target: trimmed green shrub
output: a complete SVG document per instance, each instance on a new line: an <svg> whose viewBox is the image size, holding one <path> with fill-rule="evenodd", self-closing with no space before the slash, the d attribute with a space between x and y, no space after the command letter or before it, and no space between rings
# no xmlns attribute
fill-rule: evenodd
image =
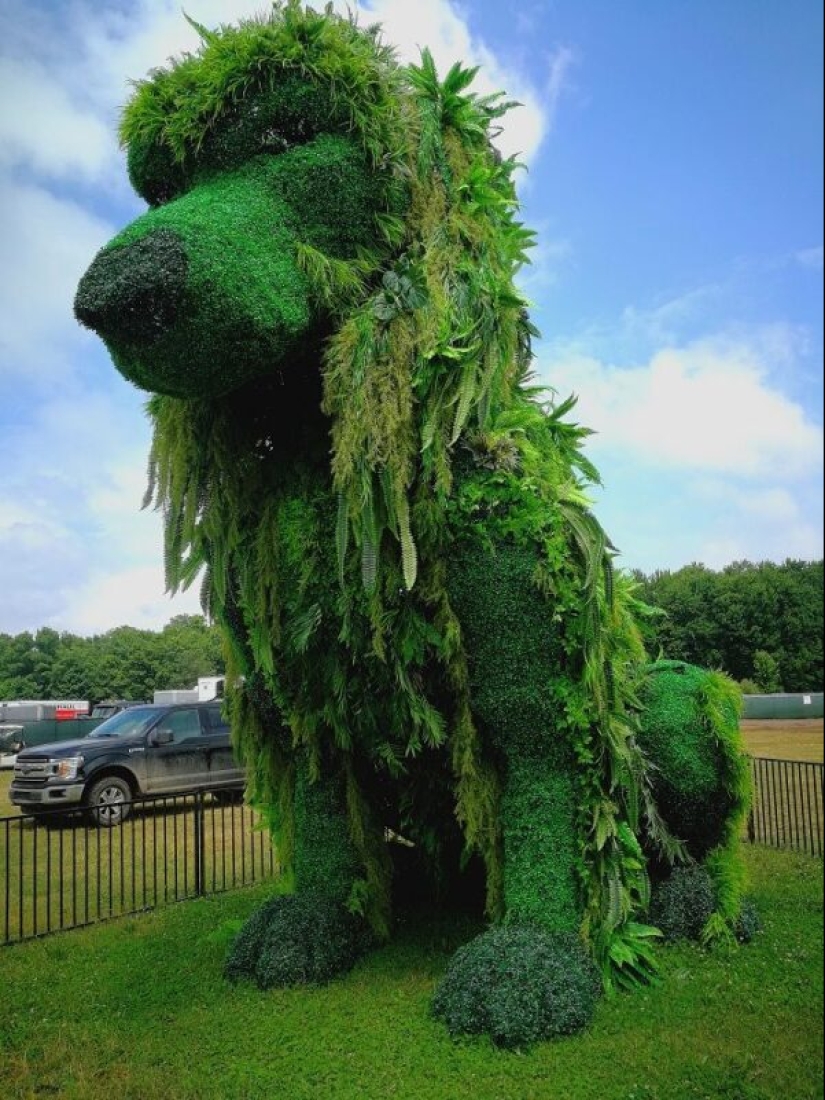
<svg viewBox="0 0 825 1100"><path fill-rule="evenodd" d="M665 940L671 942L682 940L705 942L707 938L706 926L713 915L719 912L718 890L712 874L703 866L692 865L674 869L669 877L654 887L651 900L649 919L662 933ZM763 927L753 899L746 897L741 900L738 915L730 921L729 929L740 943L749 943Z"/></svg>
<svg viewBox="0 0 825 1100"><path fill-rule="evenodd" d="M756 935L763 930L763 924L754 900L746 896L742 901L740 913L734 928L735 936L740 943L746 944L752 942Z"/></svg>
<svg viewBox="0 0 825 1100"><path fill-rule="evenodd" d="M173 202L162 203L134 221L103 248L79 284L75 305L77 318L102 335L120 372L143 388L181 397L217 397L237 388L250 379L271 374L274 367L290 357L289 367L277 369L279 377L297 370L295 350L317 320L308 277L299 263L298 246L321 251L330 263L366 248L375 239L375 210L379 204L380 180L355 143L345 136L325 134L276 156L260 154L227 172L207 172Z"/></svg>
<svg viewBox="0 0 825 1100"><path fill-rule="evenodd" d="M263 989L304 984L324 984L336 976L349 970L369 945L370 937L364 922L347 911L344 907L317 893L306 892L301 894L273 898L251 916L231 947L225 965L225 975L231 980L252 979Z"/></svg>
<svg viewBox="0 0 825 1100"><path fill-rule="evenodd" d="M525 924L496 927L484 933L458 950L438 988L432 1006L433 1015L444 1021L452 1036L488 1033L496 1045L509 1048L525 1046L540 1040L573 1033L585 1027L592 1018L601 988L598 973L580 941L573 935L548 933L536 926Z"/></svg>
<svg viewBox="0 0 825 1100"><path fill-rule="evenodd" d="M693 866L675 868L669 878L654 887L650 906L649 919L662 933L665 940L671 942L682 940L700 941L702 931L716 908L715 893L711 877L704 867Z"/></svg>
<svg viewBox="0 0 825 1100"><path fill-rule="evenodd" d="M564 633L535 596L536 555L532 549L509 542L498 545L495 556L478 543L459 544L449 566L448 586L452 603L462 623L467 646L473 657L470 670L472 699L482 733L505 759L501 811L504 854L503 902L509 920L539 924L551 933L577 931L581 920L575 871L577 806L572 749L568 738L559 735L558 704L550 687L554 680L566 679L562 648Z"/></svg>

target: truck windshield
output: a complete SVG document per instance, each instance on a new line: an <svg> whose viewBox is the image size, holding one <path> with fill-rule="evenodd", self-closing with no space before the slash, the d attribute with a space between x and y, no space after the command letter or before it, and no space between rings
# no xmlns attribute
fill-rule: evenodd
<svg viewBox="0 0 825 1100"><path fill-rule="evenodd" d="M158 715L158 709L147 707L134 707L119 713L106 720L86 735L87 739L130 736L144 731Z"/></svg>
<svg viewBox="0 0 825 1100"><path fill-rule="evenodd" d="M119 712L120 708L113 705L98 705L93 708L91 715L91 719L105 719L110 717Z"/></svg>

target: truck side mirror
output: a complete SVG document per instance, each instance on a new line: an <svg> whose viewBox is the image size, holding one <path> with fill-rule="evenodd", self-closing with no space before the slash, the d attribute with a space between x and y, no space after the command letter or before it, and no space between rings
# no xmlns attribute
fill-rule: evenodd
<svg viewBox="0 0 825 1100"><path fill-rule="evenodd" d="M168 744L174 742L174 734L172 730L167 728L159 728L152 731L150 738L150 744L156 746Z"/></svg>

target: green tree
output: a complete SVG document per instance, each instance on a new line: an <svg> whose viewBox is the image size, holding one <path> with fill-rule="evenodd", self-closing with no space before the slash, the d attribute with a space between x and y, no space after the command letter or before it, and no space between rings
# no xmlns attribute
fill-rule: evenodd
<svg viewBox="0 0 825 1100"><path fill-rule="evenodd" d="M191 687L199 677L224 673L220 634L216 627L208 625L202 615L180 615L174 617L164 628L158 639L159 679L158 688Z"/></svg>
<svg viewBox="0 0 825 1100"><path fill-rule="evenodd" d="M122 626L94 637L82 637L44 627L34 633L26 632L16 635L0 634L0 699L39 698L82 698L94 703L106 698L151 699L156 690L192 686L200 676L222 674L225 668L219 632L200 615L174 617L159 633Z"/></svg>
<svg viewBox="0 0 825 1100"><path fill-rule="evenodd" d="M787 561L783 563L737 561L717 573L695 563L674 572L662 571L647 575L635 573L641 598L666 612L663 617L649 620L644 627L649 651L712 668L721 668L739 681L754 677L754 654L760 650L771 655L778 667L777 678L787 691L797 692L821 689L823 678L823 562Z"/></svg>
<svg viewBox="0 0 825 1100"><path fill-rule="evenodd" d="M762 693L777 693L783 690L780 675L779 664L771 654L764 650L756 650L753 659L753 673L754 679Z"/></svg>

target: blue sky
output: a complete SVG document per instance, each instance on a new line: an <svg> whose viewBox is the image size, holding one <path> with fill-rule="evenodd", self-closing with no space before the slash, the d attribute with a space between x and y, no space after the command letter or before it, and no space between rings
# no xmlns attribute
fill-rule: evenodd
<svg viewBox="0 0 825 1100"><path fill-rule="evenodd" d="M454 60L481 65L480 91L503 88L524 105L510 116L500 144L528 163L520 185L525 221L540 232L533 265L521 278L543 336L536 346L536 373L562 395L579 394L578 419L596 430L589 449L605 480L594 503L627 568L675 568L694 560L718 569L731 561L821 558L823 521L823 117L822 5L814 0L627 0L560 0L532 3L375 0L360 7L364 21L380 21L405 58L429 44L443 73ZM173 613L198 610L193 592L171 599L163 593L160 520L140 510L149 438L141 395L114 372L102 344L75 324L70 309L77 280L99 247L143 208L129 190L114 131L131 79L196 43L176 1L46 3L7 0L0 21L0 631L13 633L46 625L88 635L123 623L159 629ZM206 26L256 12L260 2L191 0L185 10Z"/></svg>

